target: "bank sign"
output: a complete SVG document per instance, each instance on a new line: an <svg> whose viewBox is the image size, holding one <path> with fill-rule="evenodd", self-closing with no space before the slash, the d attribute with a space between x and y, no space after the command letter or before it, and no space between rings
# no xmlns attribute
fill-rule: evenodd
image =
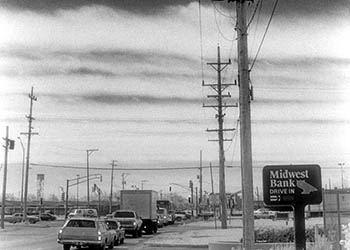
<svg viewBox="0 0 350 250"><path fill-rule="evenodd" d="M263 186L264 202L266 205L277 206L287 206L285 205L293 206L295 205L320 204L322 200L321 170L319 165L271 165L263 167Z"/></svg>

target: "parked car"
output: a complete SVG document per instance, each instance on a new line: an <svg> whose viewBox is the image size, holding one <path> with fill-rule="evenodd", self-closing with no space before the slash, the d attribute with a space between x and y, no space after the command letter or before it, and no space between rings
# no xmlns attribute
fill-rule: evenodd
<svg viewBox="0 0 350 250"><path fill-rule="evenodd" d="M175 221L180 221L189 219L188 218L187 213L183 211L176 211L175 214Z"/></svg>
<svg viewBox="0 0 350 250"><path fill-rule="evenodd" d="M254 218L257 219L275 219L276 217L276 212L271 210L267 208L260 208L254 211Z"/></svg>
<svg viewBox="0 0 350 250"><path fill-rule="evenodd" d="M115 245L123 244L125 239L125 232L124 228L121 227L121 223L118 220L114 219L105 219L106 224L108 225L109 229L112 229L116 231L116 234L117 236L115 241L114 244Z"/></svg>
<svg viewBox="0 0 350 250"><path fill-rule="evenodd" d="M6 221L12 223L18 223L23 221L23 213L17 213L7 216L5 216L4 221ZM29 223L34 224L38 222L39 221L39 217L38 216L28 215L27 214L27 218L29 222Z"/></svg>
<svg viewBox="0 0 350 250"><path fill-rule="evenodd" d="M107 218L113 218L119 221L124 229L126 234L132 234L134 238L141 237L142 235L142 219L138 216L136 212L132 210L118 210L107 216Z"/></svg>
<svg viewBox="0 0 350 250"><path fill-rule="evenodd" d="M50 213L43 213L40 215L40 219L44 221L52 221L57 219L58 218L54 215Z"/></svg>
<svg viewBox="0 0 350 250"><path fill-rule="evenodd" d="M71 217L96 217L94 218L98 217L98 214L96 209L73 209L68 215L69 219Z"/></svg>
<svg viewBox="0 0 350 250"><path fill-rule="evenodd" d="M89 217L73 217L68 219L67 219L63 226L60 230L58 234L57 242L63 245L63 250L70 250L71 246L80 247L85 246L92 247L96 247L101 250L104 250L107 245L109 249L113 249L115 240L117 236L115 230L110 230L107 225L104 221L97 218Z"/></svg>

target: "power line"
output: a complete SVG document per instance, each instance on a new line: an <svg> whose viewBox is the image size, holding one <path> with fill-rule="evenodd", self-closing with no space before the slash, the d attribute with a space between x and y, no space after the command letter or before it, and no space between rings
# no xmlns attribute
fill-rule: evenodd
<svg viewBox="0 0 350 250"><path fill-rule="evenodd" d="M248 29L249 27L252 22L254 18L258 8L260 6L260 2L262 6L262 0L258 0L258 1L253 12L252 16L247 25ZM261 11L261 8L260 9Z"/></svg>
<svg viewBox="0 0 350 250"><path fill-rule="evenodd" d="M118 168L114 170L140 171L161 170L189 170L194 169L198 170L200 168L198 167L168 167L164 168L158 167L160 168ZM64 165L60 165L42 164L32 163L30 164L31 166L44 167L56 168L67 169L86 169L86 167L81 167ZM109 171L112 169L105 167L107 168L99 168L89 167L90 170L94 170ZM204 166L201 168L209 168L209 166ZM227 166L225 167L233 168L235 167L233 166ZM217 168L220 166L213 166L213 168Z"/></svg>
<svg viewBox="0 0 350 250"><path fill-rule="evenodd" d="M273 17L276 9L277 8L278 0L276 0L274 5L273 8L271 15L266 28L262 39L259 46L256 54L252 62L251 66L249 70L250 72L253 68L260 51L262 46L268 30L269 28Z"/></svg>

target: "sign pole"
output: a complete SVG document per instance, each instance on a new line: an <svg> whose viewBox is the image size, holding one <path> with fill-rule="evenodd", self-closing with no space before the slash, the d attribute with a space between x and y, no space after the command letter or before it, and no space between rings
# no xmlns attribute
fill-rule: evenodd
<svg viewBox="0 0 350 250"><path fill-rule="evenodd" d="M306 248L305 226L305 205L301 204L302 205L295 205L294 208L294 216L295 220L294 224L295 232L295 244L296 250L305 250Z"/></svg>

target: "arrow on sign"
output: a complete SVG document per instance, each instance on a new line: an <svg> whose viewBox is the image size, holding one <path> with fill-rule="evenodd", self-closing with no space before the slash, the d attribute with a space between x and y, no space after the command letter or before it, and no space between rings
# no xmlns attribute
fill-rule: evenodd
<svg viewBox="0 0 350 250"><path fill-rule="evenodd" d="M311 194L309 193L314 192L318 190L318 189L308 183L304 180L297 180L297 187L303 190L301 194Z"/></svg>

